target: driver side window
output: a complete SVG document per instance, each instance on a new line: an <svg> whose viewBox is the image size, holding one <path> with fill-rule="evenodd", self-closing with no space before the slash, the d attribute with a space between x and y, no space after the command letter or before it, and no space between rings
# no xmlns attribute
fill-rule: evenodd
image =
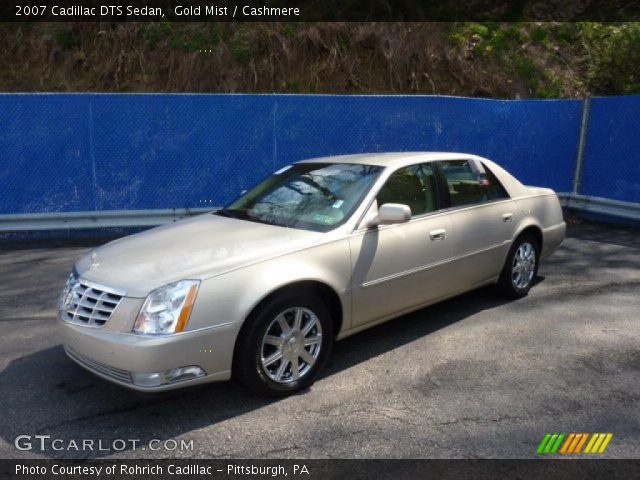
<svg viewBox="0 0 640 480"><path fill-rule="evenodd" d="M392 203L403 204L409 206L413 216L421 215L427 213L437 210L437 184L435 174L430 164L420 164L401 168L391 175L378 193L376 198L378 207L386 203Z"/></svg>

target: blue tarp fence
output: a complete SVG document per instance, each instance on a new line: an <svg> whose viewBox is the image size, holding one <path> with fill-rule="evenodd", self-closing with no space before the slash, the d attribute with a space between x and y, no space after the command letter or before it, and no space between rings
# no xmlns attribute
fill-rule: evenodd
<svg viewBox="0 0 640 480"><path fill-rule="evenodd" d="M326 155L386 151L459 151L479 154L497 161L527 184L551 187L559 192L571 192L581 128L583 100L499 100L426 96L388 96L161 94L0 94L0 214L189 208L223 205L266 175L295 160ZM640 96L592 98L585 145L580 194L640 203Z"/></svg>

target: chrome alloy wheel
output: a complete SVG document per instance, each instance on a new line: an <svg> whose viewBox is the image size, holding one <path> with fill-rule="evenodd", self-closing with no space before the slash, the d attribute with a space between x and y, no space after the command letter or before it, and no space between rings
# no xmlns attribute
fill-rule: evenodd
<svg viewBox="0 0 640 480"><path fill-rule="evenodd" d="M275 382L286 384L296 381L305 376L311 369L318 358L322 343L322 328L318 316L309 309L301 307L292 307L282 312L270 323L263 338L261 348L261 363L265 373Z"/></svg>
<svg viewBox="0 0 640 480"><path fill-rule="evenodd" d="M536 265L536 251L532 244L524 241L518 248L513 258L512 273L512 280L515 287L519 289L525 289L531 282L535 273Z"/></svg>

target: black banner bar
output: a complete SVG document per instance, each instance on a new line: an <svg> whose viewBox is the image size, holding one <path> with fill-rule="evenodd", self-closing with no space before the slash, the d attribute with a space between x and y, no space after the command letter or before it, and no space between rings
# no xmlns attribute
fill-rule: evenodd
<svg viewBox="0 0 640 480"><path fill-rule="evenodd" d="M176 479L238 479L242 478L263 479L277 478L319 480L339 479L344 480L388 480L419 479L457 480L470 478L477 479L525 479L529 480L568 479L597 479L604 478L608 480L637 478L640 470L640 460L609 460L605 459L571 460L559 460L543 458L528 460L270 460L106 460L94 461L72 460L0 460L0 479L36 479L40 480L59 479L87 480L92 479Z"/></svg>
<svg viewBox="0 0 640 480"><path fill-rule="evenodd" d="M640 19L640 2L633 0L461 0L259 0L136 0L106 2L96 0L5 0L0 8L0 22L38 22L45 21L104 22L125 21L148 22L250 22L255 21L306 22L345 21L349 22L374 21L634 21Z"/></svg>

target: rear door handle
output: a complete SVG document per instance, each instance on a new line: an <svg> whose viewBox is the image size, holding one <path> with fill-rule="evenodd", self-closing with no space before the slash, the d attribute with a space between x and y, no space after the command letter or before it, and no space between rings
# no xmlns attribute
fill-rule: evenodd
<svg viewBox="0 0 640 480"><path fill-rule="evenodd" d="M502 215L502 218L503 222L507 222L508 223L513 221L513 214L511 213L506 213Z"/></svg>
<svg viewBox="0 0 640 480"><path fill-rule="evenodd" d="M438 230L434 230L430 231L429 235L431 240L433 241L442 240L446 238L446 230L444 229L436 229Z"/></svg>

